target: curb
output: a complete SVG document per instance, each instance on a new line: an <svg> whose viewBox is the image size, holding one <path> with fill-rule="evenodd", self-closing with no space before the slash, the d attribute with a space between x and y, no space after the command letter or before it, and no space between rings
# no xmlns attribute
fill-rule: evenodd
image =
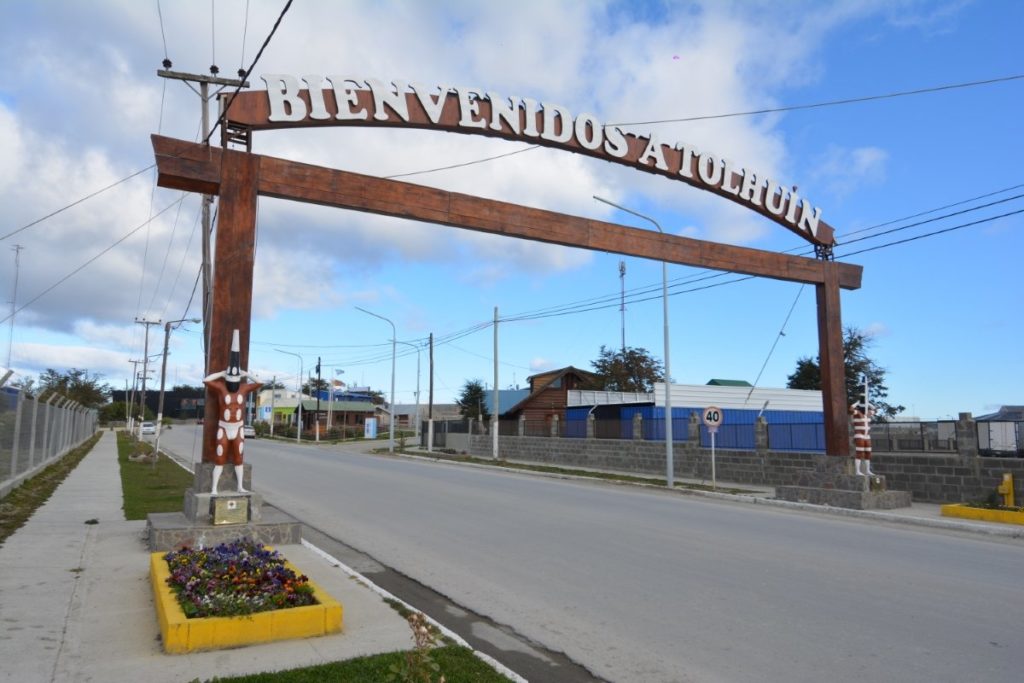
<svg viewBox="0 0 1024 683"><path fill-rule="evenodd" d="M305 539L300 542L312 552L340 569L350 577L356 579L382 598L400 603L408 610L422 614L426 620L443 634L461 646L472 651L475 656L515 683L529 683L526 679L509 669L489 655L473 648L459 635L420 610L375 584L363 575Z"/></svg>
<svg viewBox="0 0 1024 683"><path fill-rule="evenodd" d="M734 494L679 488L670 491L661 485L603 479L582 475L542 472L525 469L498 467L484 464L463 462L427 456L395 453L386 457L399 457L471 468L495 470L558 479L579 480L597 484L640 487L671 494L702 497L717 500L803 511L842 517L849 517L943 530L964 532L1008 539L1024 539L1024 528L1000 527L967 523L948 519L936 519L921 517L913 517L872 510L862 510L788 501L745 494Z"/></svg>

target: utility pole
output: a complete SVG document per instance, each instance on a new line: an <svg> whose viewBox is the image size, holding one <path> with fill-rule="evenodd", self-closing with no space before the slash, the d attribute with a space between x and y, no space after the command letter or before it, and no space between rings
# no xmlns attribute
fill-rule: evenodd
<svg viewBox="0 0 1024 683"><path fill-rule="evenodd" d="M269 431L271 439L274 435L274 424L276 416L275 413L276 381L276 375L274 375L272 379L271 388L271 403L270 426Z"/></svg>
<svg viewBox="0 0 1024 683"><path fill-rule="evenodd" d="M136 318L135 323L144 325L145 333L143 367L142 380L141 397L142 414L144 419L145 405L146 383L148 377L148 344L149 330L150 326L162 324L160 320L152 321ZM140 420L139 435L141 441L141 423L145 420Z"/></svg>
<svg viewBox="0 0 1024 683"><path fill-rule="evenodd" d="M494 379L493 397L494 411L492 418L492 457L498 460L498 448L500 416L499 395L498 352L498 306L494 307L494 337L493 341L494 351L493 367Z"/></svg>
<svg viewBox="0 0 1024 683"><path fill-rule="evenodd" d="M432 452L434 432L434 424L432 411L434 396L434 359L433 352L434 348L433 341L433 334L429 333L429 392L428 415L428 427L427 448L428 452Z"/></svg>
<svg viewBox="0 0 1024 683"><path fill-rule="evenodd" d="M321 357L318 356L316 368L317 377L316 392L317 401L316 416L316 441L319 442L320 433L319 429L320 415L320 401L321 379Z"/></svg>
<svg viewBox="0 0 1024 683"><path fill-rule="evenodd" d="M129 402L129 413L128 420L126 424L129 434L134 433L134 404L138 375L138 364L143 361L135 360L128 360L133 365L131 394Z"/></svg>
<svg viewBox="0 0 1024 683"><path fill-rule="evenodd" d="M624 357L625 355L625 313L624 290L624 286L626 271L626 266L625 261L620 260L619 264L620 284L621 293L620 298L621 332L621 350Z"/></svg>
<svg viewBox="0 0 1024 683"><path fill-rule="evenodd" d="M15 252L15 273L13 290L11 304L9 344L6 367L10 370L12 359L13 339L15 323L17 293L19 276L20 256L20 252L24 247L20 245L16 244L11 247Z"/></svg>
<svg viewBox="0 0 1024 683"><path fill-rule="evenodd" d="M210 133L209 110L209 101L227 87L249 87L249 82L238 79L218 78L219 68L215 65L210 66L211 76L171 71L172 62L167 58L163 62L164 69L158 70L157 75L164 78L180 80L199 95L201 101L202 137L208 146ZM212 264L210 244L212 226L210 208L213 202L213 196L204 194L202 198L202 222L203 226L202 243L202 309L204 356L204 374L209 374L209 364L212 299ZM209 85L221 86L214 92L210 93ZM192 86L192 82L199 84L199 90ZM239 76L245 73L240 71Z"/></svg>

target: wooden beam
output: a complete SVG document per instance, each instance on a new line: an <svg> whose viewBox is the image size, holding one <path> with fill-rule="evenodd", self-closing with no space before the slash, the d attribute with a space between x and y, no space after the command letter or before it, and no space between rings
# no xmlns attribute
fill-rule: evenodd
<svg viewBox="0 0 1024 683"><path fill-rule="evenodd" d="M825 431L826 451L827 455L850 456L849 421L846 387L846 381L838 274L835 263L825 263L826 282L816 285L819 343L819 357Z"/></svg>
<svg viewBox="0 0 1024 683"><path fill-rule="evenodd" d="M219 202L214 269L209 368L211 373L225 370L228 366L233 329L239 329L241 367L248 370L248 359L255 246L255 227L259 170L259 157L242 152L226 151L220 155L222 180L219 186ZM206 395L202 455L202 462L212 462L215 456L217 424L221 418L215 394L207 388Z"/></svg>
<svg viewBox="0 0 1024 683"><path fill-rule="evenodd" d="M640 257L655 260L817 285L825 282L826 261L692 239L451 192L270 157L254 155L260 159L259 194L273 197L369 212L531 240ZM216 194L222 150L193 143L153 136L159 171L158 183L165 187ZM855 290L861 286L862 267L851 264L835 263L839 287Z"/></svg>

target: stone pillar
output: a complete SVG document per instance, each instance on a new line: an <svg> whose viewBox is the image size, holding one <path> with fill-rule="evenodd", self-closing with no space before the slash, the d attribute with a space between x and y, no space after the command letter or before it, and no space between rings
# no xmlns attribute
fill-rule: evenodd
<svg viewBox="0 0 1024 683"><path fill-rule="evenodd" d="M518 421L518 436L525 436L525 425L526 421L525 414L520 414Z"/></svg>
<svg viewBox="0 0 1024 683"><path fill-rule="evenodd" d="M970 412L960 412L959 418L955 424L955 436L958 453L961 458L974 458L978 457L978 440L976 424Z"/></svg>
<svg viewBox="0 0 1024 683"><path fill-rule="evenodd" d="M700 448L701 444L700 437L700 421L697 412L691 412L688 423L688 439L695 448Z"/></svg>
<svg viewBox="0 0 1024 683"><path fill-rule="evenodd" d="M754 427L754 431L755 449L760 453L764 453L768 451L769 445L767 420L762 416L759 416L756 420Z"/></svg>
<svg viewBox="0 0 1024 683"><path fill-rule="evenodd" d="M596 432L596 417L591 413L587 415L586 426L586 439L594 439Z"/></svg>
<svg viewBox="0 0 1024 683"><path fill-rule="evenodd" d="M643 421L642 416L639 412L633 415L632 424L632 436L633 440L643 440Z"/></svg>
<svg viewBox="0 0 1024 683"><path fill-rule="evenodd" d="M553 414L551 424L551 437L559 437L559 416Z"/></svg>

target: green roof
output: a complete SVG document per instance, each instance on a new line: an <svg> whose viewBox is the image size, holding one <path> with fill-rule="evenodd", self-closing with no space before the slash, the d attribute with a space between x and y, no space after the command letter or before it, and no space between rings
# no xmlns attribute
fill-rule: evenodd
<svg viewBox="0 0 1024 683"><path fill-rule="evenodd" d="M712 386L726 386L749 387L753 386L749 382L742 380L718 379L712 379L706 383Z"/></svg>

